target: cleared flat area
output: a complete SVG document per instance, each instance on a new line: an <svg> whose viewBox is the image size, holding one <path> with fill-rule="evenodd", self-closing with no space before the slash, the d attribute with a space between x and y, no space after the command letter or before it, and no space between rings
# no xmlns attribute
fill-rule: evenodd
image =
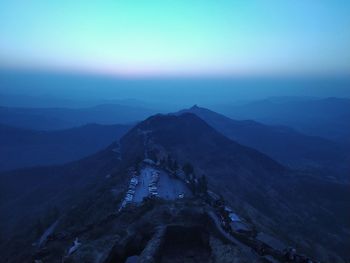
<svg viewBox="0 0 350 263"><path fill-rule="evenodd" d="M149 194L149 192L148 187L151 181L151 176L153 169L147 167L143 169L142 169L139 176L139 182L137 186L136 185L135 194L133 200L135 202L142 202L143 198L148 196Z"/></svg>
<svg viewBox="0 0 350 263"><path fill-rule="evenodd" d="M156 185L158 194L159 197L164 199L171 200L178 198L180 194L184 194L184 198L192 196L192 195L185 183L178 179L172 177L166 172L162 170L157 169L150 166L147 166L140 171L139 182L135 190L135 194L133 200L135 202L142 202L143 198L149 195L149 189L148 187L151 182L153 172L159 172L159 179Z"/></svg>
<svg viewBox="0 0 350 263"><path fill-rule="evenodd" d="M159 196L165 199L173 200L179 197L179 194L184 194L184 197L188 197L192 196L192 194L184 182L178 179L170 177L166 172L161 171L160 174L160 178L158 184L158 188Z"/></svg>

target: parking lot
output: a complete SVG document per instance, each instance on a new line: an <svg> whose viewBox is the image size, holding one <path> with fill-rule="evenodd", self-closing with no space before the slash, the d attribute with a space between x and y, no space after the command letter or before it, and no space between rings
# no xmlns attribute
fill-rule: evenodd
<svg viewBox="0 0 350 263"><path fill-rule="evenodd" d="M188 197L192 195L186 185L180 180L172 177L166 172L162 170L154 168L150 166L145 166L140 172L138 179L139 181L135 189L135 193L133 198L133 202L142 202L143 198L147 196L152 195L157 196L164 199L172 200L180 198Z"/></svg>

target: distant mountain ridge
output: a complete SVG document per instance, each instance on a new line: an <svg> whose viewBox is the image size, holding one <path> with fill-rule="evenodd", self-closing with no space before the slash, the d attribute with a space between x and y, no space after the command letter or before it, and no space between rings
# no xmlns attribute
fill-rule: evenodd
<svg viewBox="0 0 350 263"><path fill-rule="evenodd" d="M291 127L308 135L319 136L337 141L350 143L350 125L348 120L350 119L350 98L336 98L332 97L319 99L315 98L294 97L290 98L280 97L275 97L262 100L259 100L243 104L238 106L226 104L227 105L218 105L212 108L216 111L224 114L232 118L240 120L245 119L252 119L263 123L277 125L285 125Z"/></svg>
<svg viewBox="0 0 350 263"><path fill-rule="evenodd" d="M61 164L77 160L92 154L103 149L109 145L114 141L116 141L128 131L131 126L125 125L106 125L91 124L65 130L47 131L39 131L23 129L4 125L0 125L0 171L36 166L44 166L57 164Z"/></svg>
<svg viewBox="0 0 350 263"><path fill-rule="evenodd" d="M0 124L22 128L38 130L48 130L65 129L83 125L90 123L95 123L108 125L113 124L129 124L134 123L156 113L155 110L139 107L133 107L124 105L112 104L104 104L86 108L18 108L0 107Z"/></svg>

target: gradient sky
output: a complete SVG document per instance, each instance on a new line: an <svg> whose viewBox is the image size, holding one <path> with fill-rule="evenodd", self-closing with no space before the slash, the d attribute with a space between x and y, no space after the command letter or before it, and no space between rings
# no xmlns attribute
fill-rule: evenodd
<svg viewBox="0 0 350 263"><path fill-rule="evenodd" d="M245 1L195 0L144 1L140 0L112 1L70 1L0 0L0 66L5 67L59 69L96 72L123 75L247 75L322 74L350 74L350 1L296 0Z"/></svg>

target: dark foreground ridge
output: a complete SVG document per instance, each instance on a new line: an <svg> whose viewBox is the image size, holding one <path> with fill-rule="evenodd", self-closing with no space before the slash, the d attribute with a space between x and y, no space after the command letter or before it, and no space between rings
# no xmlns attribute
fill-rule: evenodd
<svg viewBox="0 0 350 263"><path fill-rule="evenodd" d="M97 224L89 225L79 231L71 233L60 232L59 228L54 224L52 234L42 237L37 252L33 255L33 259L51 262L56 262L60 257L65 262L101 262L105 263L122 262L140 262L144 263L165 262L232 262L232 258L238 262L317 262L308 257L297 253L293 248L283 247L283 243L271 237L261 241L261 236L269 236L258 231L254 226L238 216L225 202L221 196L207 189L207 185L188 178L182 169L173 170L173 166L168 167L167 163L157 164L146 158L139 166L139 171L132 167L128 171L131 180L127 193L120 205L118 211L107 216ZM184 187L178 195L171 196L174 190L174 185L164 185L161 177L169 177L173 180L184 181ZM141 201L136 197L143 188L148 189L146 196ZM147 173L154 179L145 184ZM56 251L61 247L66 247L64 251ZM74 240L73 244L69 244L68 240ZM186 193L186 188L191 190Z"/></svg>

